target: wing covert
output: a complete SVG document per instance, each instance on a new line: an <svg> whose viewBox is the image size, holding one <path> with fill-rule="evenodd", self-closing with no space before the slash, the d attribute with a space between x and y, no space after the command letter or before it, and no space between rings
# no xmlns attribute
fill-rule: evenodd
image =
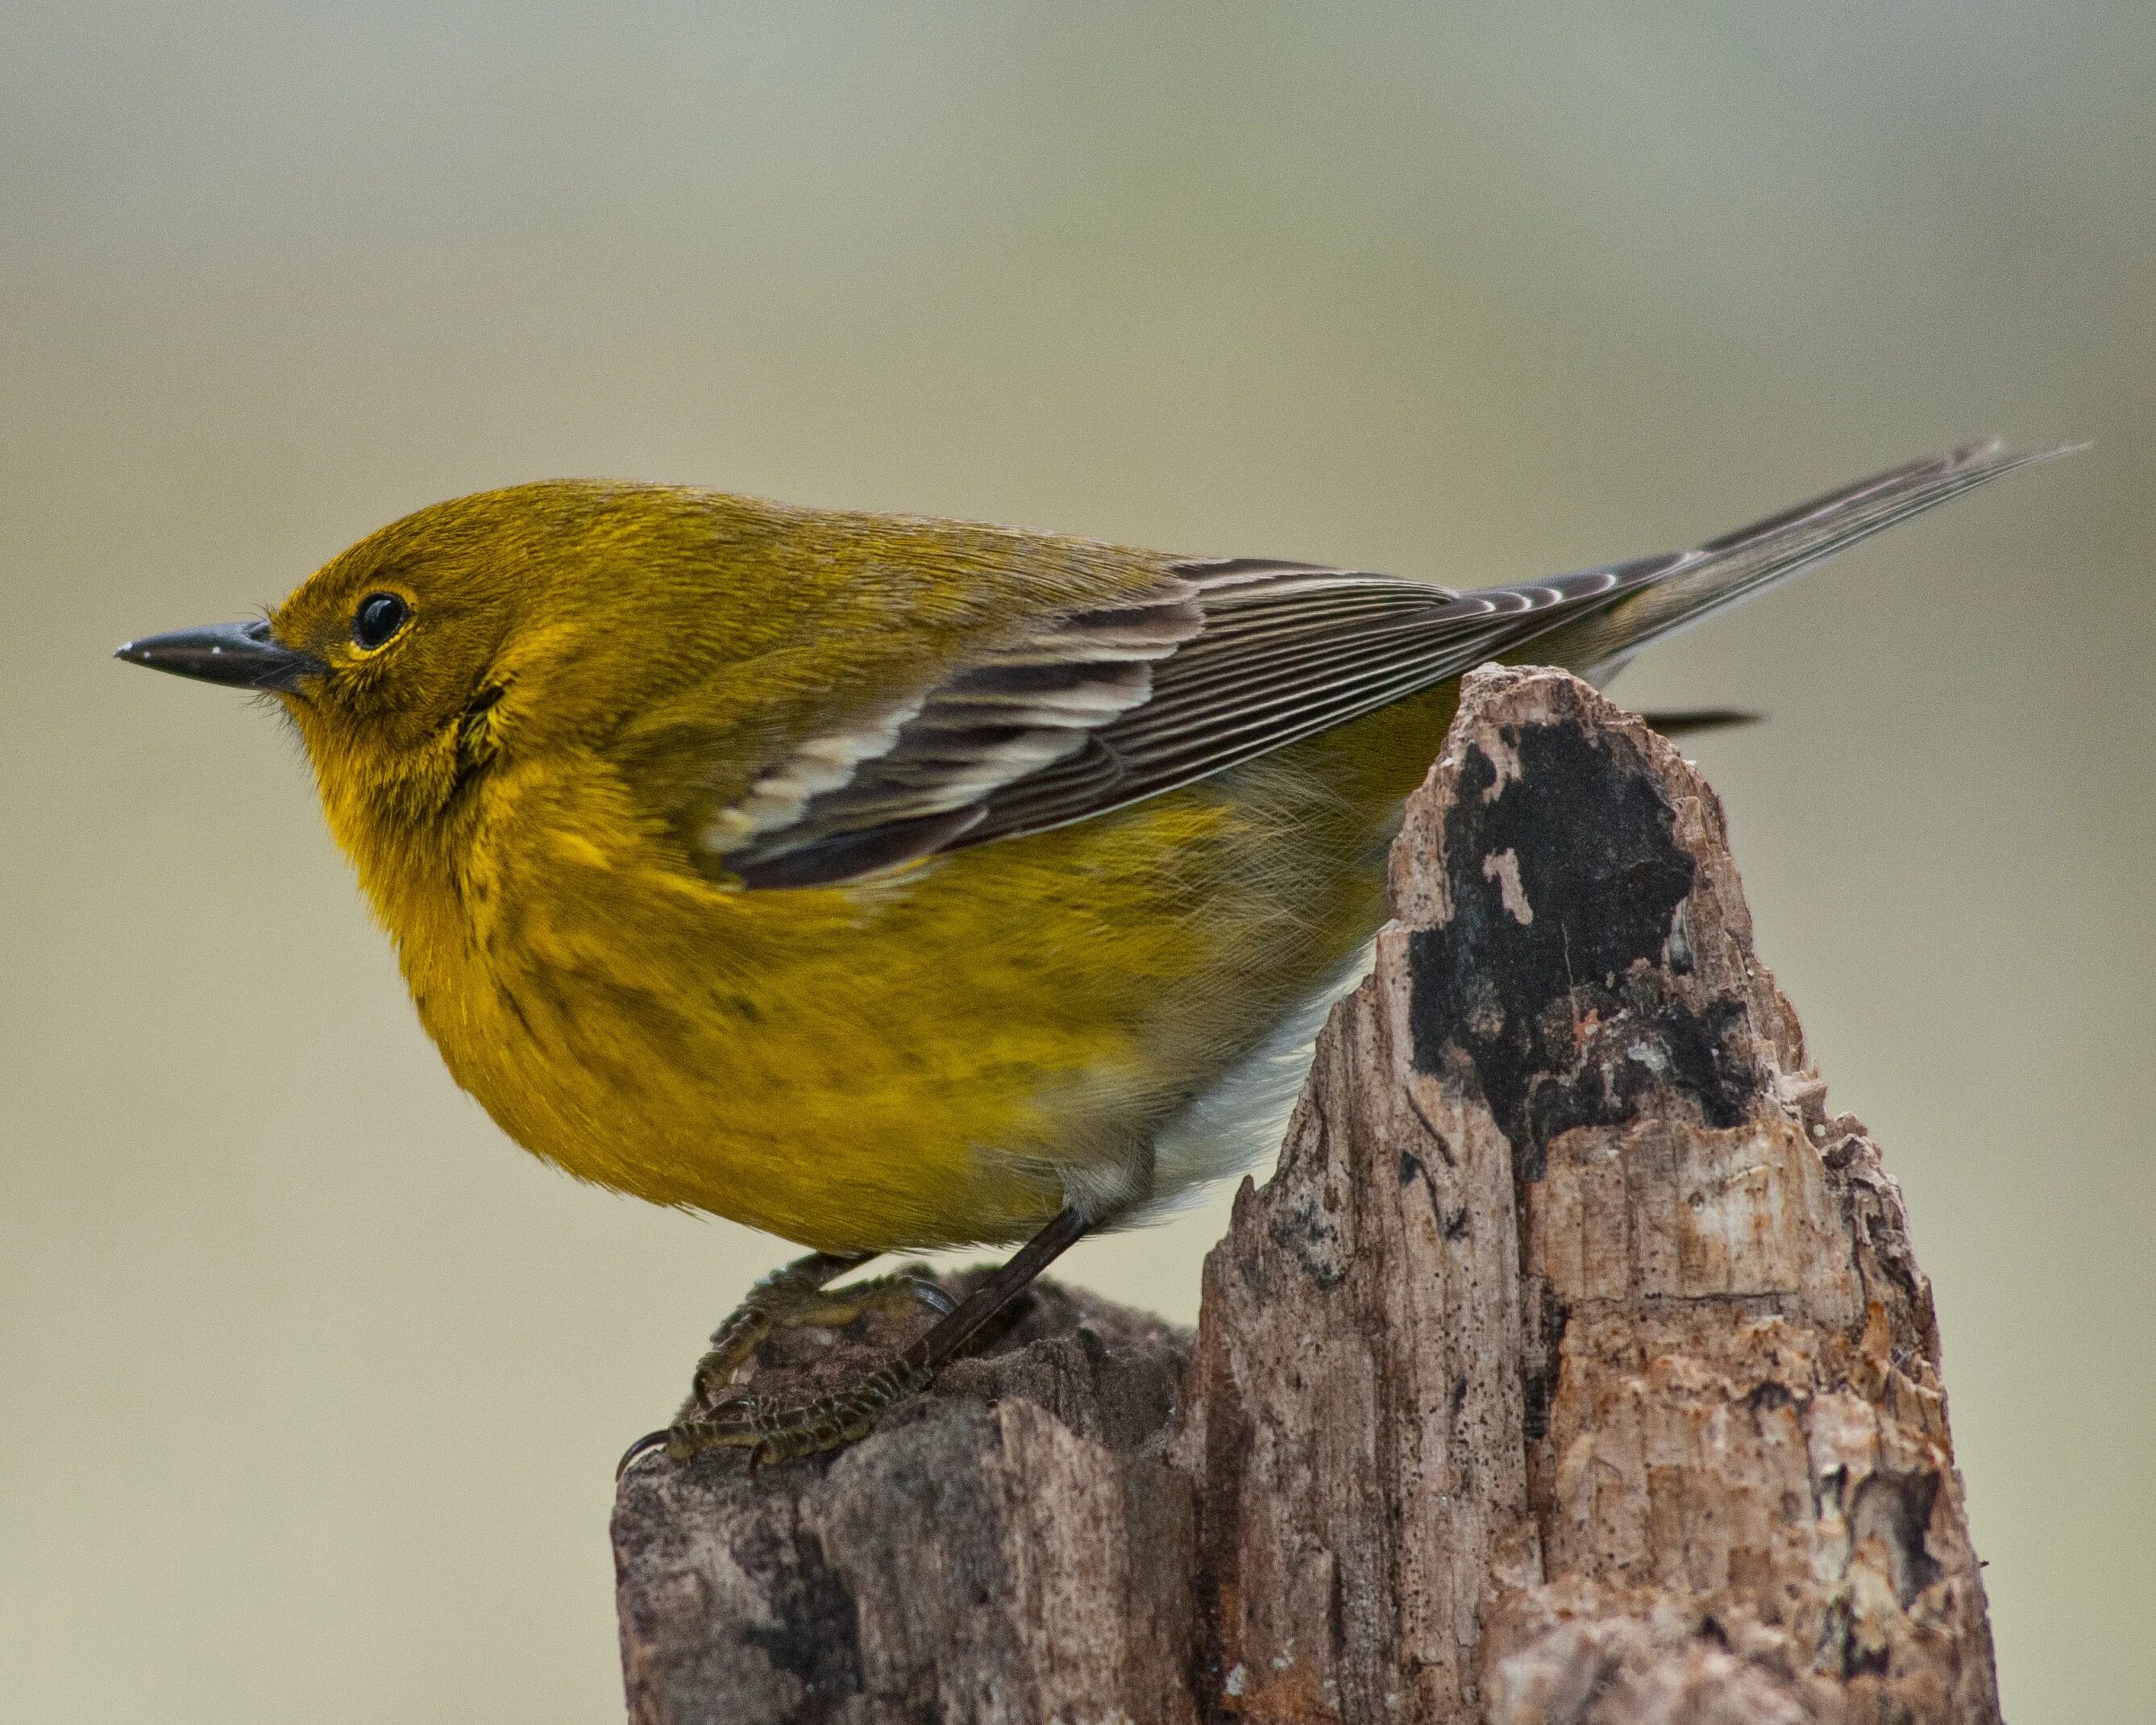
<svg viewBox="0 0 2156 1725"><path fill-rule="evenodd" d="M943 851L1063 825L1178 787L1354 718L1460 672L1670 563L1661 558L1470 593L1383 574L1250 559L1182 562L1148 598L1060 616L974 658L914 701L804 745L706 827L703 841L746 886L762 888L838 884Z"/></svg>
<svg viewBox="0 0 2156 1725"><path fill-rule="evenodd" d="M811 740L706 827L703 843L752 887L834 884L950 847L985 817L988 801L999 788L1086 752L1090 738L1122 714L1143 705L1152 691L1152 667L1199 631L1204 623L1190 583L1170 577L1148 596L1054 617L978 655L916 700L839 735Z"/></svg>

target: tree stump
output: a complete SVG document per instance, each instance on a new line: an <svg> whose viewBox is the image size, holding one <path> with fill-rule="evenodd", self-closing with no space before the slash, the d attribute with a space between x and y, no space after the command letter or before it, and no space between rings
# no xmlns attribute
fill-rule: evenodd
<svg viewBox="0 0 2156 1725"><path fill-rule="evenodd" d="M1332 1014L1273 1178L1240 1190L1229 1235L1209 1257L1197 1334L1049 1286L1002 1333L853 1450L747 1473L737 1456L644 1463L624 1478L613 1522L622 1640L633 1722L1503 1722L1503 1725L1996 1720L1990 1635L1947 1424L1933 1301L1911 1251L1902 1198L1857 1120L1828 1114L1794 1014L1758 959L1718 799L1670 743L1562 672L1486 668L1467 679L1458 716L1393 850L1394 919L1379 937L1374 973ZM814 1384L891 1344L895 1320L871 1315L840 1336L776 1337L755 1368Z"/></svg>

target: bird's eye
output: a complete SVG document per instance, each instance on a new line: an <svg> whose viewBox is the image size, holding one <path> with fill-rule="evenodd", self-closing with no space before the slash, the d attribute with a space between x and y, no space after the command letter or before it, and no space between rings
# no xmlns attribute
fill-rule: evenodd
<svg viewBox="0 0 2156 1725"><path fill-rule="evenodd" d="M354 642L362 648L372 649L382 646L403 628L411 614L409 604L398 594L385 592L369 594L361 601L354 614L352 632Z"/></svg>

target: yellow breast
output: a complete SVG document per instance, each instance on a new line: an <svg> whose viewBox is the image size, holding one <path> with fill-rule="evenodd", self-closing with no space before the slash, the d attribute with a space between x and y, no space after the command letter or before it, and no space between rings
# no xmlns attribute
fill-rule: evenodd
<svg viewBox="0 0 2156 1725"><path fill-rule="evenodd" d="M1290 752L1235 774L1069 829L959 853L880 881L832 889L747 893L705 878L595 755L508 768L483 782L472 817L436 879L373 894L392 927L420 1014L455 1076L517 1142L575 1174L654 1201L712 1211L825 1250L863 1250L1012 1239L1032 1231L1078 1189L1104 1210L1152 1195L1152 1138L1371 932L1378 906L1370 794L1343 796L1342 773Z"/></svg>

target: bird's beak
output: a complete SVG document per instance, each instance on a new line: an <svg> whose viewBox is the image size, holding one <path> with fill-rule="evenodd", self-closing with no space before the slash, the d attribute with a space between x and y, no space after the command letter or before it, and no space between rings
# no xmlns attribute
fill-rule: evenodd
<svg viewBox="0 0 2156 1725"><path fill-rule="evenodd" d="M176 631L128 642L116 650L116 658L190 678L259 690L295 693L303 680L328 669L321 660L275 642L265 619Z"/></svg>

